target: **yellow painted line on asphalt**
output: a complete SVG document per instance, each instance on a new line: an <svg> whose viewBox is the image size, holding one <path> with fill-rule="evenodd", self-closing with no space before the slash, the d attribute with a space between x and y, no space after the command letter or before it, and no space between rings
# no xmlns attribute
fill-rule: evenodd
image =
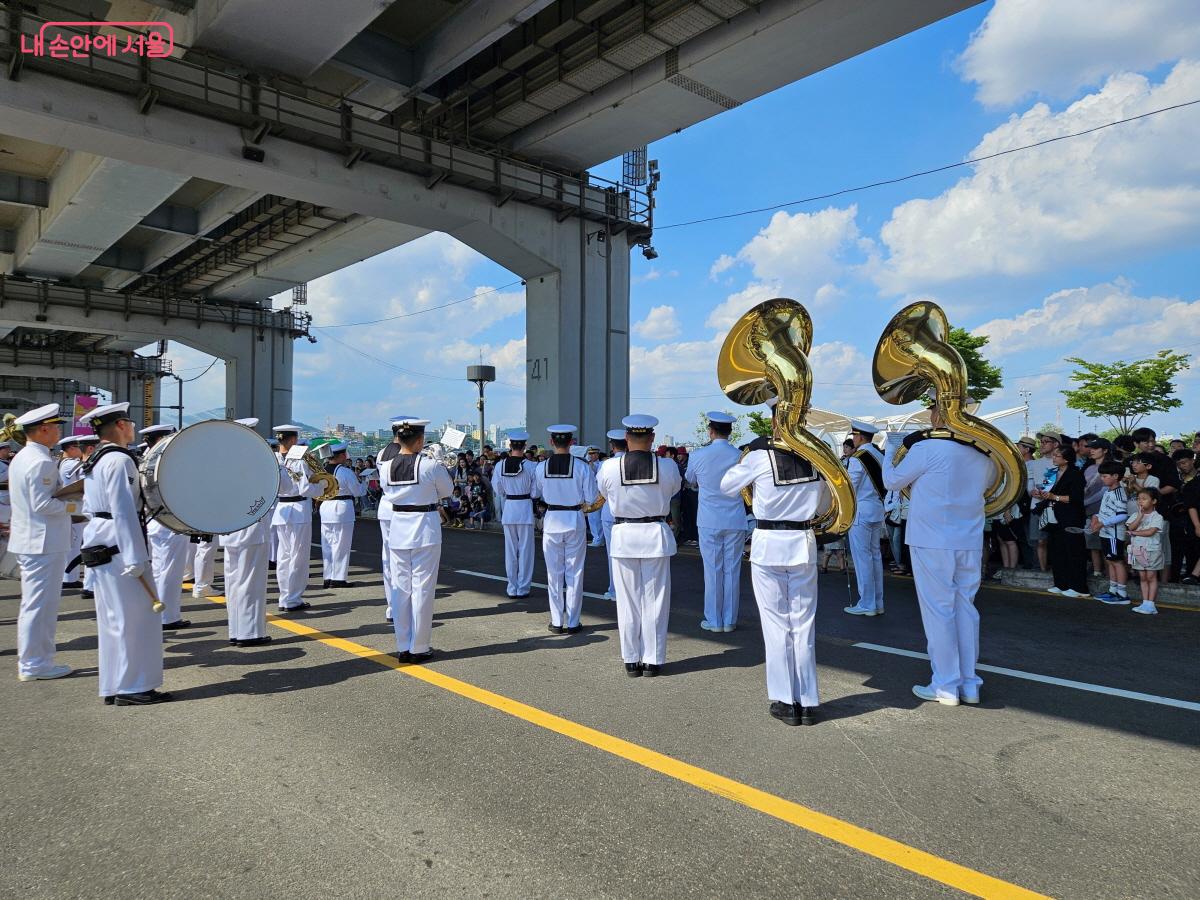
<svg viewBox="0 0 1200 900"><path fill-rule="evenodd" d="M700 789L755 810L911 872L978 897L997 898L1043 898L1040 894L966 867L745 784L422 666L397 660L393 655L329 634L289 618L268 613L267 620L279 628L377 664ZM208 597L215 603L224 603L224 597Z"/></svg>

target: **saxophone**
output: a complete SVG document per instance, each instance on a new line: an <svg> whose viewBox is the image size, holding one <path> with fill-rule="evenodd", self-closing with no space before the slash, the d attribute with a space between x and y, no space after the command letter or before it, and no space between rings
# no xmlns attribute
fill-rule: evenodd
<svg viewBox="0 0 1200 900"><path fill-rule="evenodd" d="M830 506L818 516L814 528L817 534L842 535L848 530L855 516L856 500L847 472L826 442L811 433L805 426L810 406L812 375L807 356L812 344L813 328L810 316L801 304L791 299L777 298L759 304L741 317L728 334L721 349L717 367L718 381L724 393L736 403L743 405L763 404L772 397L780 397L775 412L775 434L771 441L808 461L826 482L831 498Z"/></svg>
<svg viewBox="0 0 1200 900"><path fill-rule="evenodd" d="M932 301L919 301L906 307L894 316L879 339L873 359L873 382L878 395L889 404L902 405L920 399L933 389L934 406L946 426L925 431L924 437L956 440L969 444L989 457L995 468L993 479L985 494L985 514L990 517L1006 511L1020 498L1025 486L1025 466L1018 448L995 426L967 412L964 407L967 400L967 368L960 354L947 340L951 328L944 311ZM907 446L894 450L893 464L898 464L907 452Z"/></svg>

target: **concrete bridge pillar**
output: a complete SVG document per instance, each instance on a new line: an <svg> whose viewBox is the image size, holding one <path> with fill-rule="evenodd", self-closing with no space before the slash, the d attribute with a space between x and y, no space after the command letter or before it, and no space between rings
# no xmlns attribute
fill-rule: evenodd
<svg viewBox="0 0 1200 900"><path fill-rule="evenodd" d="M260 421L256 431L268 437L272 426L290 421L292 416L293 337L275 329L240 328L221 339L207 343L222 345L220 351L208 350L226 361L226 415L230 418L258 417Z"/></svg>

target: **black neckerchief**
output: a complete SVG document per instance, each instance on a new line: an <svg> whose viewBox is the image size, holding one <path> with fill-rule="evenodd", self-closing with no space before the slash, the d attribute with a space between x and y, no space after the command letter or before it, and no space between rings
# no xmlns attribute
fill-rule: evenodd
<svg viewBox="0 0 1200 900"><path fill-rule="evenodd" d="M626 451L621 458L621 483L625 485L646 484L657 484L659 480L658 458L653 452L644 450Z"/></svg>
<svg viewBox="0 0 1200 900"><path fill-rule="evenodd" d="M88 475L102 457L113 452L117 452L126 455L134 462L135 466L138 464L138 456L132 450L111 443L102 445L81 465L81 470L84 475Z"/></svg>
<svg viewBox="0 0 1200 900"><path fill-rule="evenodd" d="M389 485L409 485L418 483L420 472L420 454L397 454L392 460L389 478Z"/></svg>
<svg viewBox="0 0 1200 900"><path fill-rule="evenodd" d="M574 457L569 454L553 454L546 460L545 477L550 478L564 478L568 479L573 478L573 467Z"/></svg>
<svg viewBox="0 0 1200 900"><path fill-rule="evenodd" d="M880 499L884 497L886 492L884 486L882 476L882 468L878 459L868 448L867 444L854 451L853 457L858 460L866 472Z"/></svg>
<svg viewBox="0 0 1200 900"><path fill-rule="evenodd" d="M380 455L380 462L384 463L389 461L396 457L401 451L401 445L395 442L392 442L383 449Z"/></svg>
<svg viewBox="0 0 1200 900"><path fill-rule="evenodd" d="M817 479L810 461L788 450L771 446L766 449L772 470L774 485L780 486L810 482Z"/></svg>
<svg viewBox="0 0 1200 900"><path fill-rule="evenodd" d="M505 458L502 470L502 475L511 477L518 475L523 471L525 459L524 456L513 456L511 455Z"/></svg>

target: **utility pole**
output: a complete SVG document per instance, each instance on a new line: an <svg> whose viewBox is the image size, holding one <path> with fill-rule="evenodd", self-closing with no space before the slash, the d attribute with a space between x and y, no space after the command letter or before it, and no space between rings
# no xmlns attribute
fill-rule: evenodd
<svg viewBox="0 0 1200 900"><path fill-rule="evenodd" d="M479 455L482 456L485 437L485 385L496 380L495 367L482 365L467 366L467 380L475 383L478 388L477 408L479 413Z"/></svg>

